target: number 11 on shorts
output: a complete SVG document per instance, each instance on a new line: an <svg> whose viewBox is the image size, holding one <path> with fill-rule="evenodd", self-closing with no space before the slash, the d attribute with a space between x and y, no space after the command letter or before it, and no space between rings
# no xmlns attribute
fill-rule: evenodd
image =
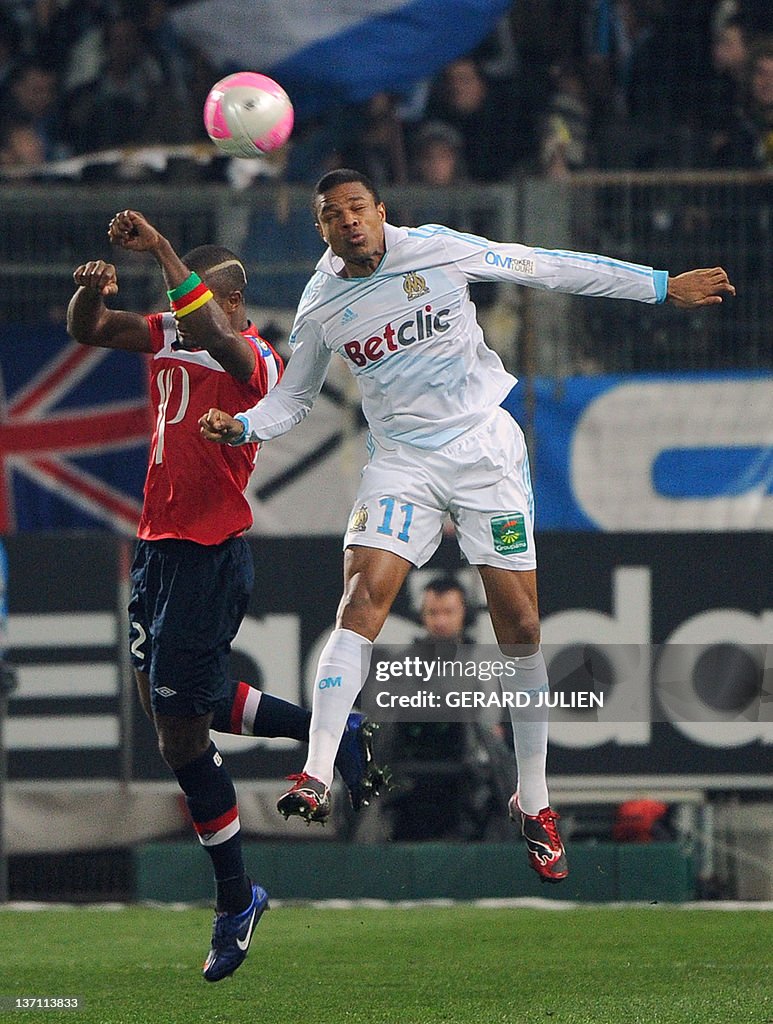
<svg viewBox="0 0 773 1024"><path fill-rule="evenodd" d="M387 536L393 536L392 521L397 500L393 497L383 497L378 504L385 510L381 525L377 527L377 532ZM397 535L397 539L404 542L408 542L410 528L413 516L414 507L413 503L406 503L399 506L399 511L403 514L402 527Z"/></svg>

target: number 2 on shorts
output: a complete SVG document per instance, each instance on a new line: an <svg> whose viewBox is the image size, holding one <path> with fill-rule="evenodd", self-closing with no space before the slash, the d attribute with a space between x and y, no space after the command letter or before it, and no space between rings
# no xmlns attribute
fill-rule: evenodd
<svg viewBox="0 0 773 1024"><path fill-rule="evenodd" d="M380 506L384 508L384 515L381 525L377 527L377 532L387 536L392 536L393 532L392 522L396 501L395 497L384 497L379 502ZM399 506L399 510L403 515L402 527L397 535L397 539L403 542L408 542L410 528L413 516L414 506L412 503L406 503Z"/></svg>

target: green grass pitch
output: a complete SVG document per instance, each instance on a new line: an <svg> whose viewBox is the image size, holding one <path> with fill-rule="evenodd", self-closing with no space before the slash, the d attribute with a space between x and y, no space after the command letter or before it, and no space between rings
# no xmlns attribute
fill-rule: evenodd
<svg viewBox="0 0 773 1024"><path fill-rule="evenodd" d="M54 909L0 912L0 993L7 1008L9 996L79 996L86 1005L77 1011L0 1011L3 1020L81 1024L159 1024L191 1022L267 1022L281 1024L603 1024L769 1024L773 1021L773 927L766 911L718 911L661 907L540 909L498 909L462 904L444 907L325 909L308 906L279 906L264 916L255 934L248 960L232 978L211 986L201 979L198 968L207 950L211 913L202 909Z"/></svg>

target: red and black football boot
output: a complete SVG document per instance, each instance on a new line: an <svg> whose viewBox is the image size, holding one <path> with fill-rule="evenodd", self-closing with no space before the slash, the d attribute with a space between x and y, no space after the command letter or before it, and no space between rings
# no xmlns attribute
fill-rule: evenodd
<svg viewBox="0 0 773 1024"><path fill-rule="evenodd" d="M303 772L288 777L295 785L280 797L277 804L277 810L287 819L292 815L300 816L309 824L316 821L324 824L331 812L331 800L329 788L321 781Z"/></svg>
<svg viewBox="0 0 773 1024"><path fill-rule="evenodd" d="M508 804L509 815L512 821L521 824L521 831L527 845L529 865L538 873L542 882L558 883L568 876L568 867L565 850L556 825L560 816L549 807L544 808L535 816L525 814L518 805L517 793L512 795Z"/></svg>

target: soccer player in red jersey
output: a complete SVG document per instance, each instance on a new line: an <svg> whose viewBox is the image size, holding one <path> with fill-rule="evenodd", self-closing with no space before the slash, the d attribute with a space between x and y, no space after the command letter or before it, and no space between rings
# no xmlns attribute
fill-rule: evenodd
<svg viewBox="0 0 773 1024"><path fill-rule="evenodd" d="M282 376L283 361L247 318L244 302L245 270L237 256L226 248L206 244L179 258L168 240L138 212L126 210L113 217L108 232L111 243L133 252L149 252L157 259L167 286L172 311L145 315L107 308L104 300L118 294L116 267L100 259L80 265L73 274L77 289L70 302L67 319L69 335L82 344L146 353L150 360L150 396L155 420L136 552L131 574L130 647L141 703L156 727L161 754L183 789L196 833L212 860L216 884L216 912L210 952L204 965L204 978L214 982L233 973L244 960L255 925L268 904L267 893L248 878L242 856L238 807L234 786L209 730L308 740L310 712L228 677L228 654L245 612L254 580L252 556L243 534L253 522L244 492L258 454L258 443L234 448L210 445L200 437L198 419L210 406L245 407L257 403ZM371 727L363 715L353 714L336 760L356 810L376 792L379 776L372 759Z"/></svg>

